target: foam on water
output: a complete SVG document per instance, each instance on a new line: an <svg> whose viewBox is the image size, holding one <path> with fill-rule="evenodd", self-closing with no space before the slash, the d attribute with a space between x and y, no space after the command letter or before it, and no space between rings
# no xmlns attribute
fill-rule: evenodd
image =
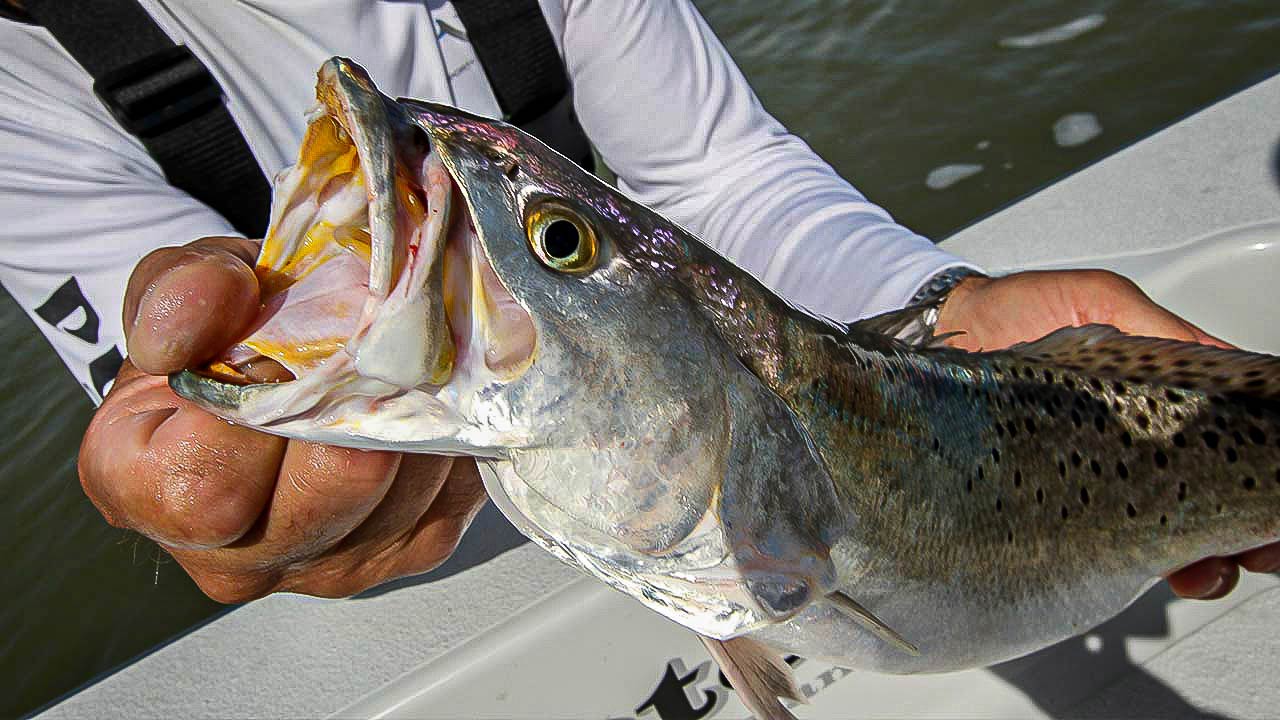
<svg viewBox="0 0 1280 720"><path fill-rule="evenodd" d="M1091 113L1072 113L1059 118L1054 124L1052 129L1055 142L1058 146L1066 148L1085 144L1099 136L1102 132L1102 127L1096 116Z"/></svg>
<svg viewBox="0 0 1280 720"><path fill-rule="evenodd" d="M1032 48L1068 41L1099 27L1106 22L1106 15L1101 13L1094 13L1063 24L1028 34L1003 38L999 42L1001 47L1021 49Z"/></svg>
<svg viewBox="0 0 1280 720"><path fill-rule="evenodd" d="M925 183L927 187L933 190L943 190L967 178L984 171L984 166L980 164L961 163L959 164L950 164L938 167L932 170L928 175Z"/></svg>

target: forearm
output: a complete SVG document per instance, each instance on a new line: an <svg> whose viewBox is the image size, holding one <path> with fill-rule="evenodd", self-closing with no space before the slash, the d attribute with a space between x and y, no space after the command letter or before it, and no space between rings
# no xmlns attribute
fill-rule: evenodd
<svg viewBox="0 0 1280 720"><path fill-rule="evenodd" d="M834 318L855 319L903 306L926 280L944 268L967 264L893 221L886 211L867 200L765 111L743 76L689 2L640 3L567 0L563 48L575 90L575 103L584 126L625 191L690 229L792 301Z"/></svg>

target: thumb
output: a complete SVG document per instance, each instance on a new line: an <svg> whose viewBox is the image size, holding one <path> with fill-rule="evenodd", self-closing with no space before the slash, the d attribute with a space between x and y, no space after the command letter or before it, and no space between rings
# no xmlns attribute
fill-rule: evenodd
<svg viewBox="0 0 1280 720"><path fill-rule="evenodd" d="M132 274L126 293L123 317L129 356L135 366L149 374L167 374L209 359L239 339L256 316L259 308L259 288L252 266L257 244L242 238L204 238L183 247L157 250L142 260Z"/></svg>

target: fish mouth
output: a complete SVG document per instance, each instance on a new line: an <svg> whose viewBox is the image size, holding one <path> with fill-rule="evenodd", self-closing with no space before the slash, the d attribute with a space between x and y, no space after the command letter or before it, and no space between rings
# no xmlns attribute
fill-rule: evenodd
<svg viewBox="0 0 1280 720"><path fill-rule="evenodd" d="M172 374L169 384L176 393L228 420L285 435L372 447L406 444L421 449L457 433L471 422L465 400L480 390L518 378L532 363L537 340L532 320L495 275L482 247L459 182L449 172L445 147L398 103L381 94L363 69L349 60L333 57L318 71L317 107L312 111L296 164L276 177L270 225L254 268L260 285L261 308L246 337L203 367Z"/></svg>

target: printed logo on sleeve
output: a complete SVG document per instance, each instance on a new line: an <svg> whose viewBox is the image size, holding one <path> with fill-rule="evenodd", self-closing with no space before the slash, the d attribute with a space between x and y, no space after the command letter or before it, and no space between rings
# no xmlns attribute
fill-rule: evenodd
<svg viewBox="0 0 1280 720"><path fill-rule="evenodd" d="M95 346L99 343L100 316L88 301L75 277L71 277L57 289L33 312L48 324L91 346ZM91 391L99 402L105 395L107 387L114 379L123 363L123 357L118 347L113 345L89 363L86 370L92 386ZM76 373L81 377L85 373Z"/></svg>

